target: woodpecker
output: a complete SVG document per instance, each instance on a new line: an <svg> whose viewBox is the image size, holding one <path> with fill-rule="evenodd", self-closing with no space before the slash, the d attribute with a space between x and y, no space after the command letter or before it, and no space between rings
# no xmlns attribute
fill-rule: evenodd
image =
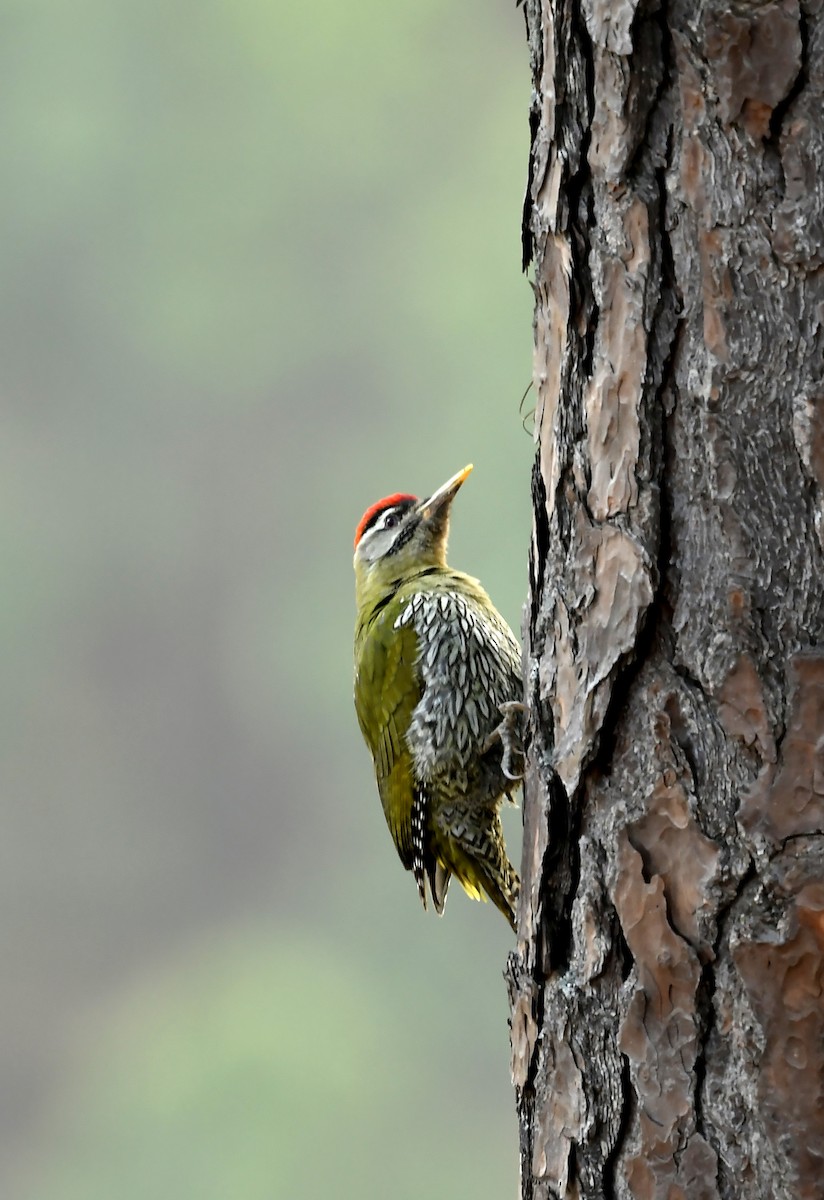
<svg viewBox="0 0 824 1200"><path fill-rule="evenodd" d="M402 492L386 497L366 510L355 532L356 609L354 698L358 721L372 758L385 818L403 866L413 872L423 906L427 908L427 887L437 914L442 914L451 875L472 898L490 898L514 928L519 879L506 853L499 810L521 778L520 717L522 706L521 650L516 638L477 580L446 565L446 552L452 501L473 468L469 464L425 500Z"/></svg>

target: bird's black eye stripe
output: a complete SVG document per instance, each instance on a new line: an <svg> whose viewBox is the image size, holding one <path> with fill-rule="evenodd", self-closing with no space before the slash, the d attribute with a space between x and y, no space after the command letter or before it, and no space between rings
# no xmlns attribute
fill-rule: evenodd
<svg viewBox="0 0 824 1200"><path fill-rule="evenodd" d="M409 523L403 528L386 553L387 557L395 554L406 544L410 541L421 520L417 518L415 519L410 519Z"/></svg>

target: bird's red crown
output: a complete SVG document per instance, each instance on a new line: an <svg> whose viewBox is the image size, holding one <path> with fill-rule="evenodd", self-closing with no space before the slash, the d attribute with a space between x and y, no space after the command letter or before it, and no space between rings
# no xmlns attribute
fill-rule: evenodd
<svg viewBox="0 0 824 1200"><path fill-rule="evenodd" d="M356 529L353 547L357 548L359 542L366 531L378 518L382 512L399 504L409 502L413 503L418 499L414 495L402 493L396 493L380 500L368 508L363 515Z"/></svg>

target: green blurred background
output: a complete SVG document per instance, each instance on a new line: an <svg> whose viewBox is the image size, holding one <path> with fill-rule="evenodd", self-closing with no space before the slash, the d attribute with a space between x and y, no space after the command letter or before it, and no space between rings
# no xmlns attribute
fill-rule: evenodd
<svg viewBox="0 0 824 1200"><path fill-rule="evenodd" d="M391 845L351 706L352 532L364 507L390 490L429 491L470 460L477 468L455 507L451 559L481 577L516 630L525 593L531 445L517 408L530 376L531 295L519 269L519 214L526 167L529 82L522 16L511 0L349 0L297 5L269 0L6 0L0 54L0 322L3 701L0 878L0 1195L15 1200L225 1200L515 1197L518 1139L509 1080L504 961L512 936L498 913L453 889L443 922L424 914ZM517 860L519 813L507 825Z"/></svg>

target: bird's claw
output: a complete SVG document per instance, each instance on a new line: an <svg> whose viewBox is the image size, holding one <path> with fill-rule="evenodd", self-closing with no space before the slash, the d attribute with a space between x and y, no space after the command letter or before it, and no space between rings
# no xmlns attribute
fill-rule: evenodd
<svg viewBox="0 0 824 1200"><path fill-rule="evenodd" d="M526 712L526 705L517 701L507 701L498 706L503 719L489 735L482 749L483 754L499 741L502 748L501 770L506 778L515 782L520 781L524 774L524 755L522 729L523 717ZM513 759L519 761L520 768L515 771Z"/></svg>

